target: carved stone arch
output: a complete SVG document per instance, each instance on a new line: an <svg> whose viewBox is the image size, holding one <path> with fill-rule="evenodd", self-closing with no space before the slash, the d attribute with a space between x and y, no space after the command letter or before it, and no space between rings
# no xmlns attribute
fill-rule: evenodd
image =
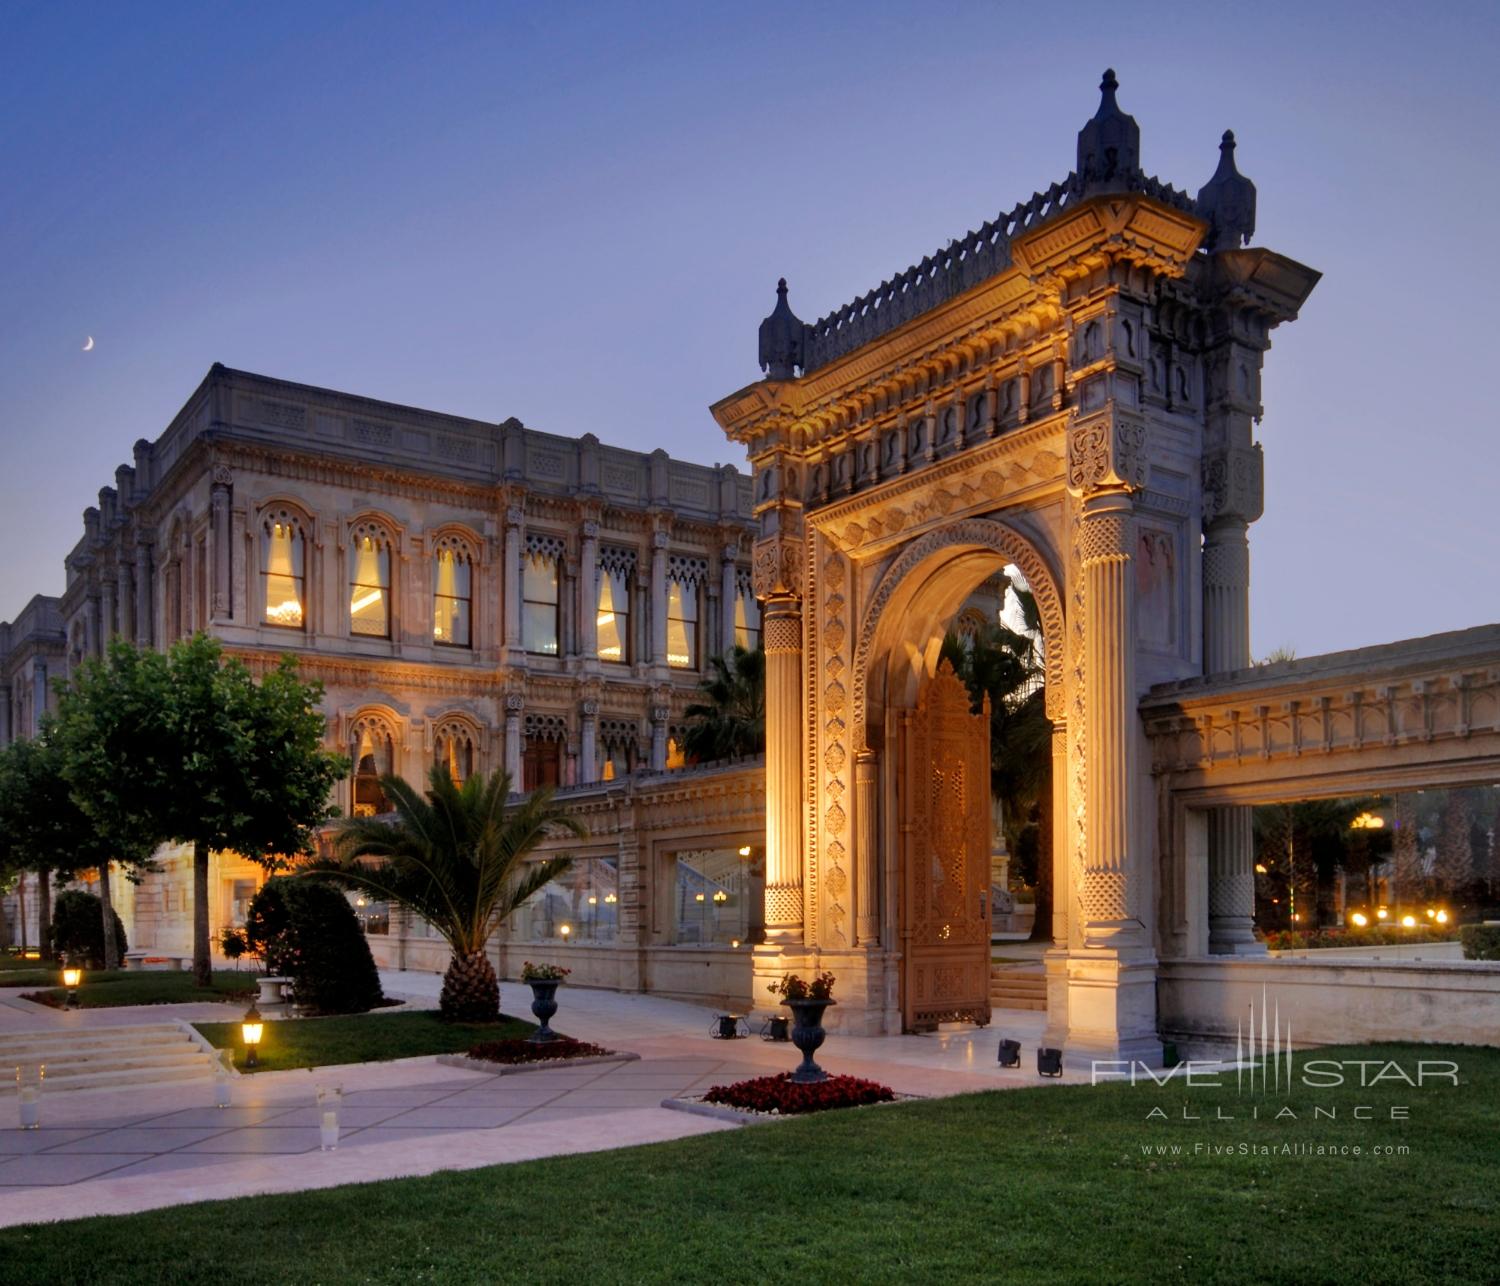
<svg viewBox="0 0 1500 1286"><path fill-rule="evenodd" d="M932 574L934 560L948 559L958 550L989 551L1019 568L1036 599L1043 630L1047 714L1055 720L1063 715L1065 640L1065 623L1060 575L1033 542L1010 525L991 519L974 518L952 523L924 534L906 546L879 580L864 613L854 655L853 744L858 748L869 748L866 725L869 708L869 666L881 621L899 594L911 594Z"/></svg>
<svg viewBox="0 0 1500 1286"><path fill-rule="evenodd" d="M305 541L318 544L318 526L315 513L306 507L302 501L289 495L273 494L257 501L254 507L256 532L260 531L268 522L275 521L279 515L283 521L290 520L297 524Z"/></svg>
<svg viewBox="0 0 1500 1286"><path fill-rule="evenodd" d="M390 811L390 803L378 783L378 777L383 773L401 774L404 721L388 706L364 705L343 720L342 750L350 755L351 765L349 783L351 816L366 816ZM370 763L365 763L367 743Z"/></svg>
<svg viewBox="0 0 1500 1286"><path fill-rule="evenodd" d="M477 565L482 562L485 543L483 537L473 529L461 523L446 523L427 532L428 552L432 554L447 550Z"/></svg>
<svg viewBox="0 0 1500 1286"><path fill-rule="evenodd" d="M366 534L387 543L393 554L399 554L406 528L390 514L376 509L363 509L348 518L344 525L344 533L347 542L352 545L354 541Z"/></svg>
<svg viewBox="0 0 1500 1286"><path fill-rule="evenodd" d="M464 711L448 711L430 720L430 759L433 764L457 765L459 781L465 780L475 772L485 771L484 730L474 715Z"/></svg>

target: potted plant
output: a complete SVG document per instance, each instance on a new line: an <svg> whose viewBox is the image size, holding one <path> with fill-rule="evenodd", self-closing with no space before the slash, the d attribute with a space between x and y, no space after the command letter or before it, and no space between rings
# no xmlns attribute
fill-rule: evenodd
<svg viewBox="0 0 1500 1286"><path fill-rule="evenodd" d="M533 992L531 1011L538 1020L540 1026L530 1039L534 1043L548 1042L558 1038L549 1025L550 1018L557 1012L556 989L571 971L567 968L553 964L534 964L528 960L523 963L521 975L522 981L530 985Z"/></svg>
<svg viewBox="0 0 1500 1286"><path fill-rule="evenodd" d="M828 1073L813 1060L812 1054L824 1043L826 1033L821 1023L827 1007L836 1003L832 998L834 975L825 971L806 981L796 974L786 974L779 982L771 984L770 991L781 996L782 1000L793 1012L794 1021L790 1037L803 1056L803 1061L791 1074L792 1081L801 1084L817 1083L828 1079Z"/></svg>

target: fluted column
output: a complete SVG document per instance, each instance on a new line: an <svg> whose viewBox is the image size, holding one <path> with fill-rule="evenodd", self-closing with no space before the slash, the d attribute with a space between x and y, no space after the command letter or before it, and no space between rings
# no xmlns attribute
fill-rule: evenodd
<svg viewBox="0 0 1500 1286"><path fill-rule="evenodd" d="M1123 491L1097 494L1085 500L1082 543L1086 631L1085 671L1086 751L1086 853L1082 896L1087 946L1114 946L1144 938L1131 869L1139 863L1133 852L1138 781L1134 739L1137 699L1135 688L1134 571L1131 565L1132 501Z"/></svg>
<svg viewBox="0 0 1500 1286"><path fill-rule="evenodd" d="M582 525L581 560L579 576L581 602L580 625L580 652L586 661L597 660L597 640L599 592L599 523L588 519ZM585 765L581 780L590 781L595 780L591 759L585 754Z"/></svg>
<svg viewBox="0 0 1500 1286"><path fill-rule="evenodd" d="M872 750L862 750L856 755L854 776L857 830L855 862L856 904L856 933L859 944L875 945L879 944L879 925L877 887L877 794L878 758Z"/></svg>
<svg viewBox="0 0 1500 1286"><path fill-rule="evenodd" d="M803 629L801 599L777 596L766 601L763 622L765 648L767 848L766 919L768 940L790 944L801 939L803 922L802 663Z"/></svg>
<svg viewBox="0 0 1500 1286"><path fill-rule="evenodd" d="M1204 670L1210 674L1245 668L1251 664L1248 615L1249 577L1248 525L1243 517L1228 514L1211 522L1205 533L1203 555ZM1209 952L1215 954L1249 954L1260 949L1253 932L1255 886L1253 870L1254 840L1251 808L1242 806L1211 809L1208 820L1208 882Z"/></svg>

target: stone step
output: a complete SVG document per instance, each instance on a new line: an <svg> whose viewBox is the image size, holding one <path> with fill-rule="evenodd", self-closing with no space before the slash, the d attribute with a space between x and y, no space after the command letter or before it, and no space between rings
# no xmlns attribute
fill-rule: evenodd
<svg viewBox="0 0 1500 1286"><path fill-rule="evenodd" d="M992 1009L1017 1010L1037 1012L1047 1012L1047 1006L1045 998L1019 997L1006 994L998 994L992 993L990 999Z"/></svg>
<svg viewBox="0 0 1500 1286"><path fill-rule="evenodd" d="M46 1085L53 1089L140 1085L152 1085L160 1081L211 1076L216 1065L214 1057L184 1026L166 1023L116 1027L13 1033L0 1040L0 1070L26 1063L40 1063L46 1066ZM14 1076L0 1075L0 1095L15 1091Z"/></svg>
<svg viewBox="0 0 1500 1286"><path fill-rule="evenodd" d="M138 1087L153 1088L161 1084L194 1081L210 1082L213 1072L211 1062L205 1058L198 1064L149 1069L145 1071L138 1069L93 1072L72 1077L53 1079L50 1068L44 1083L44 1094L66 1090L112 1089ZM13 1084L7 1089L0 1085L0 1101L16 1093Z"/></svg>
<svg viewBox="0 0 1500 1286"><path fill-rule="evenodd" d="M20 1035L0 1040L0 1064L24 1058L38 1059L61 1058L121 1050L142 1051L194 1046L196 1042L182 1027L158 1032L137 1032L132 1029L119 1029L113 1033Z"/></svg>
<svg viewBox="0 0 1500 1286"><path fill-rule="evenodd" d="M1041 966L1013 966L991 964L990 996L992 1008L999 1008L1043 1012L1047 1010L1045 973Z"/></svg>
<svg viewBox="0 0 1500 1286"><path fill-rule="evenodd" d="M200 1061L205 1057L204 1052L197 1046L185 1042L180 1046L169 1050L153 1051L139 1051L124 1049L99 1051L88 1055L56 1055L51 1057L20 1059L16 1062L40 1062L46 1067L46 1077L49 1081L102 1070L133 1070L173 1066ZM5 1062L0 1056L0 1066Z"/></svg>

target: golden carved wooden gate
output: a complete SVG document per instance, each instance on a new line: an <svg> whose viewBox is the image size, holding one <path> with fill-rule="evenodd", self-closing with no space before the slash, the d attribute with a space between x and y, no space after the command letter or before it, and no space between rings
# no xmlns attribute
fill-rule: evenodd
<svg viewBox="0 0 1500 1286"><path fill-rule="evenodd" d="M944 1021L965 1020L988 1024L990 1017L990 804L989 705L987 697L981 714L972 713L969 692L945 659L921 692L916 710L902 713L900 810L902 839L901 921L903 1026L910 1031L929 1029Z"/></svg>

